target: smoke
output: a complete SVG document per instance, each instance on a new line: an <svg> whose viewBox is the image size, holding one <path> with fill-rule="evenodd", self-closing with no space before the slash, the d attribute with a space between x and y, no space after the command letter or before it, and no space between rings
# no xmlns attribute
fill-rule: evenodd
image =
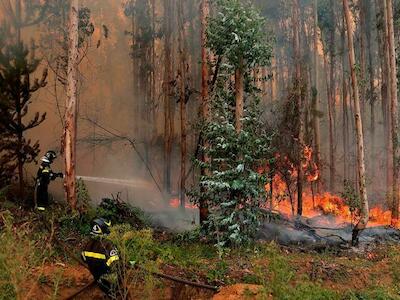
<svg viewBox="0 0 400 300"><path fill-rule="evenodd" d="M329 247L347 247L350 243L352 239L352 225L347 223L339 224L332 222L328 223L324 223L323 219L332 221L335 217L329 216L320 216L312 218L297 218L293 220L284 219L276 220L268 222L264 222L258 233L257 239L267 241L274 241L280 244L288 246L294 245L301 246L307 246L315 249L319 248L323 249ZM395 229L384 226L377 226L375 227L369 227L362 231L359 238L361 244L368 245L380 243L400 243L400 231Z"/></svg>

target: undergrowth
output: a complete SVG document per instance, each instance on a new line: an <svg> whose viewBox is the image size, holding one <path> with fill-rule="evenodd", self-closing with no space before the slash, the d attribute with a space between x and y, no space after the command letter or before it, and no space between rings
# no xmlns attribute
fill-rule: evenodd
<svg viewBox="0 0 400 300"><path fill-rule="evenodd" d="M0 243L1 247L0 256L0 299L29 299L30 287L27 283L28 279L34 274L34 269L42 263L43 259L40 252L35 246L35 242L31 237L31 231L29 227L19 227L16 231L13 225L13 216L7 211L0 212L0 220L2 225L0 233Z"/></svg>

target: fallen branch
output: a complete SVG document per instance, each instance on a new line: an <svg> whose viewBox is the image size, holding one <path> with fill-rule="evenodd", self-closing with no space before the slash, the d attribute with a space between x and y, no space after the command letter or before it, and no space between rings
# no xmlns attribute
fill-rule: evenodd
<svg viewBox="0 0 400 300"><path fill-rule="evenodd" d="M63 299L64 300L71 300L73 299L87 289L97 283L94 280L92 281L77 291L71 295Z"/></svg>
<svg viewBox="0 0 400 300"><path fill-rule="evenodd" d="M135 267L137 267L144 271L149 273L155 276L169 280L180 283L193 286L196 287L211 290L216 292L220 289L218 287L200 283L189 281L188 280L161 273L155 272L151 272L147 270L142 267L138 266Z"/></svg>

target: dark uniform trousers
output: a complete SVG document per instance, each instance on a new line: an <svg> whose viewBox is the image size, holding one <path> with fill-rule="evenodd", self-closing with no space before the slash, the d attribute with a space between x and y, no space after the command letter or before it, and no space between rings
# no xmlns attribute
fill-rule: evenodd
<svg viewBox="0 0 400 300"><path fill-rule="evenodd" d="M38 210L44 211L48 205L49 204L48 187L49 184L51 180L55 180L59 174L55 173L51 170L50 165L49 163L42 163L37 173L35 191L35 199L36 205Z"/></svg>

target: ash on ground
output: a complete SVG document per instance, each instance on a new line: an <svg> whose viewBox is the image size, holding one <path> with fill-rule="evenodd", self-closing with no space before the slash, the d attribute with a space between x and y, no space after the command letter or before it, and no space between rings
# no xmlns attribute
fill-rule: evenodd
<svg viewBox="0 0 400 300"><path fill-rule="evenodd" d="M262 241L274 241L281 245L288 246L303 246L311 248L348 248L351 243L353 225L348 223L337 224L333 215L322 215L311 218L298 217L291 219L279 214L274 214L274 216L266 219L259 230L257 238ZM367 228L361 232L359 238L360 246L364 247L376 244L391 243L400 243L400 230L395 229L388 226L377 226Z"/></svg>

